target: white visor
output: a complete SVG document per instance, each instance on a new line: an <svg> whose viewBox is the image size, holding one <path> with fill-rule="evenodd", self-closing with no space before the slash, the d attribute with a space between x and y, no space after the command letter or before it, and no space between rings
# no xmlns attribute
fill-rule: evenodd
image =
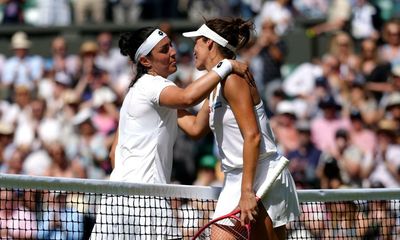
<svg viewBox="0 0 400 240"><path fill-rule="evenodd" d="M140 57L148 55L158 42L159 43L164 37L168 36L165 33L158 29L155 29L140 46L137 50L135 54L135 62L138 62Z"/></svg>
<svg viewBox="0 0 400 240"><path fill-rule="evenodd" d="M207 25L203 24L198 30L189 32L186 32L182 34L185 37L191 37L189 38L203 36L212 40L221 46L224 47L228 48L230 50L235 53L236 51L235 47L229 44L227 40L209 28Z"/></svg>

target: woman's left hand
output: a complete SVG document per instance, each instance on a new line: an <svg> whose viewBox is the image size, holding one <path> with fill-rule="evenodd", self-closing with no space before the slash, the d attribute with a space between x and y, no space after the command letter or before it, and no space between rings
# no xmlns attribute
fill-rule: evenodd
<svg viewBox="0 0 400 240"><path fill-rule="evenodd" d="M239 208L241 211L240 217L241 223L244 227L244 225L249 223L255 221L257 217L257 210L258 212L257 204L257 200L254 192L246 191L248 192L243 192L241 193L241 197L239 203Z"/></svg>

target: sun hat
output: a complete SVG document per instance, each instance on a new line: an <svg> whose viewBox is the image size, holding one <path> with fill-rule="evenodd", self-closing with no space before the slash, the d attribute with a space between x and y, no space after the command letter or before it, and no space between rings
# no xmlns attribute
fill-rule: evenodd
<svg viewBox="0 0 400 240"><path fill-rule="evenodd" d="M12 36L11 41L11 47L14 49L29 49L31 46L31 42L28 38L27 34L25 32L19 31Z"/></svg>

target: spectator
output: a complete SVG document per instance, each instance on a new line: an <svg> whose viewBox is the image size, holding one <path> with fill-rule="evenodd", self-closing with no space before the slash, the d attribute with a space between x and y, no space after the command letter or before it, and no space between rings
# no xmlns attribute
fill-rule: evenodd
<svg viewBox="0 0 400 240"><path fill-rule="evenodd" d="M50 81L43 86L45 81L43 80L40 86L41 86L38 93L39 97L46 99L47 111L47 115L50 117L59 119L62 114L63 108L65 103L64 100L64 94L70 89L72 84L72 80L70 76L63 72L57 72Z"/></svg>
<svg viewBox="0 0 400 240"><path fill-rule="evenodd" d="M398 125L397 134L400 134L400 93L398 92L393 92L395 93L391 93L388 97L388 100L386 106L386 111L389 118L392 119L397 122Z"/></svg>
<svg viewBox="0 0 400 240"><path fill-rule="evenodd" d="M316 25L306 30L306 34L310 37L314 37L323 33L334 32L340 30L345 30L346 26L351 18L351 6L349 0L331 0L330 3L327 17L326 21Z"/></svg>
<svg viewBox="0 0 400 240"><path fill-rule="evenodd" d="M78 212L78 210L73 207L68 205L67 201L68 197L68 194L64 192L53 192L44 194L44 201L46 201L49 206L44 206L48 210L43 213L42 219L39 223L39 230L37 235L39 240L51 239L70 240L79 239L83 239L84 227L84 218L82 214Z"/></svg>
<svg viewBox="0 0 400 240"><path fill-rule="evenodd" d="M82 43L80 50L81 61L82 63L81 69L80 76L78 83L74 90L77 95L84 101L89 101L93 98L93 93L95 90L104 86L108 86L110 79L109 74L105 71L97 66L96 62L96 58L98 51L98 46L96 42L88 40Z"/></svg>
<svg viewBox="0 0 400 240"><path fill-rule="evenodd" d="M314 144L311 140L311 131L310 124L308 120L298 120L296 123L296 128L298 132L299 140L299 147L296 149L288 153L287 156L290 161L289 169L292 174L295 181L297 185L301 185L301 188L305 188L316 187L318 186L316 171L320 159L321 151L316 148Z"/></svg>
<svg viewBox="0 0 400 240"><path fill-rule="evenodd" d="M94 111L93 120L92 118L93 123L99 134L103 135L106 139L106 146L111 146L113 141L115 131L116 131L119 118L119 112L115 103L117 99L116 95L110 88L106 87L102 87L95 90L93 94L92 104Z"/></svg>
<svg viewBox="0 0 400 240"><path fill-rule="evenodd" d="M369 129L366 125L363 117L362 112L355 110L350 113L351 126L350 131L350 137L351 143L358 147L363 153L368 155L372 155L373 151L373 150L376 146L376 136L374 132Z"/></svg>
<svg viewBox="0 0 400 240"><path fill-rule="evenodd" d="M2 238L15 239L36 239L37 233L37 224L36 217L33 211L22 204L27 202L23 199L19 198L23 198L24 192L13 192L9 190L2 191L0 193L1 204L0 207L0 222L2 226L0 230L0 235Z"/></svg>
<svg viewBox="0 0 400 240"><path fill-rule="evenodd" d="M106 175L106 171L110 169L108 169L109 165L107 161L108 153L108 148L106 144L105 138L99 133L95 127L92 119L93 113L90 109L86 108L82 108L78 113L72 120L76 128L76 135L72 138L67 146L69 150L74 152L73 156L79 158L80 162L87 171L87 178L103 179Z"/></svg>
<svg viewBox="0 0 400 240"><path fill-rule="evenodd" d="M78 73L80 65L80 61L78 55L68 53L68 46L64 37L58 36L52 40L51 48L51 52L52 56L46 60L45 64L45 68L46 72L51 72L49 73L55 74L59 72L66 74L72 81L70 85L72 85L73 81L78 77Z"/></svg>
<svg viewBox="0 0 400 240"><path fill-rule="evenodd" d="M52 161L50 166L45 170L44 175L47 176L57 177L78 178L86 178L86 171L81 164L78 159L71 159L73 160L68 159L64 149L64 147L60 142L54 141L46 144L46 148Z"/></svg>
<svg viewBox="0 0 400 240"><path fill-rule="evenodd" d="M280 87L282 79L281 68L284 62L286 54L286 45L285 41L280 38L275 29L276 25L270 20L265 20L262 25L262 30L260 34L257 38L256 43L249 50L248 48L249 53L247 55L247 61L256 56L258 56L262 59L259 63L263 65L257 68L263 72L259 75L263 76L262 83L260 87L259 91L263 93L261 95L263 99L270 99L273 91Z"/></svg>
<svg viewBox="0 0 400 240"><path fill-rule="evenodd" d="M194 181L193 185L206 186L217 186L221 187L222 186L222 182L218 181L216 173L217 169L216 170L217 161L218 161L216 157L212 155L205 155L200 158L198 171L197 172L196 180Z"/></svg>
<svg viewBox="0 0 400 240"><path fill-rule="evenodd" d="M283 155L287 156L288 152L293 151L299 147L299 137L296 128L295 124L297 119L295 110L294 105L291 101L287 100L283 100L277 104L276 110L276 114L271 119L271 128L273 129L278 147Z"/></svg>
<svg viewBox="0 0 400 240"><path fill-rule="evenodd" d="M7 112L8 113L1 117L3 117L3 121L16 125L22 122L25 123L26 116L30 111L30 103L32 99L31 93L29 87L28 87L24 85L19 85L14 87L13 91L14 95L12 99L12 103L8 106L6 110Z"/></svg>
<svg viewBox="0 0 400 240"><path fill-rule="evenodd" d="M191 0L193 1L188 1L187 6L181 8L183 9L187 9L188 19L192 21L196 22L203 20L204 18L207 19L214 18L218 16L221 16L221 8L218 4L216 7L215 1L211 0Z"/></svg>
<svg viewBox="0 0 400 240"><path fill-rule="evenodd" d="M368 38L377 40L379 38L379 34L378 29L380 29L379 17L379 13L377 8L366 0L357 0L353 3L352 12L352 16L350 21L351 27L351 34L355 39L359 41L364 39L368 39Z"/></svg>
<svg viewBox="0 0 400 240"><path fill-rule="evenodd" d="M141 0L110 0L107 2L111 2L111 7L112 15L112 19L115 24L120 24L120 25L124 24L128 22L133 22L138 21L142 11L141 3L140 5Z"/></svg>
<svg viewBox="0 0 400 240"><path fill-rule="evenodd" d="M320 180L320 188L323 189L334 189L345 188L347 187L343 182L341 175L341 171L338 164L338 160L328 154L323 154L321 157L319 167L318 165L317 172L318 177Z"/></svg>
<svg viewBox="0 0 400 240"><path fill-rule="evenodd" d="M74 9L75 23L79 25L90 23L102 24L104 22L105 18L105 4L106 4L105 0L78 0L73 2L74 5Z"/></svg>
<svg viewBox="0 0 400 240"><path fill-rule="evenodd" d="M293 0L293 6L300 16L304 17L308 19L319 19L326 18L327 12L328 12L329 2L328 0Z"/></svg>
<svg viewBox="0 0 400 240"><path fill-rule="evenodd" d="M100 32L97 38L98 50L95 59L95 63L99 68L104 70L108 72L110 76L110 83L116 83L123 72L125 72L128 67L127 59L119 52L119 49L112 46L112 36L110 32ZM112 86L115 84L111 84L111 88Z"/></svg>
<svg viewBox="0 0 400 240"><path fill-rule="evenodd" d="M386 91L388 85L386 82L389 77L391 68L391 64L389 62L383 61L379 59L377 43L374 39L364 39L361 43L361 71L366 81L365 85L365 89L372 93L376 101L379 101L382 95L382 91Z"/></svg>
<svg viewBox="0 0 400 240"><path fill-rule="evenodd" d="M392 117L389 112L388 112L384 110L388 110L387 106L391 100L392 101L396 102L396 97L392 97L395 96L400 90L400 67L398 66L394 66L393 68L392 66L391 76L385 84L382 90L386 89L383 91L383 95L380 100L379 104L382 110L381 114L378 116L383 117ZM390 116L384 116L388 114Z"/></svg>
<svg viewBox="0 0 400 240"><path fill-rule="evenodd" d="M334 85L332 84L330 86L340 92L341 88L345 87L348 82L356 81L361 77L359 73L360 69L360 61L359 57L355 53L354 46L354 42L349 34L345 32L340 31L336 33L332 37L329 48L329 53L334 56L339 60L340 66L339 70L340 72L340 81Z"/></svg>
<svg viewBox="0 0 400 240"><path fill-rule="evenodd" d="M29 50L31 46L31 43L26 33L24 32L16 32L11 39L11 46L14 52L14 56L7 59L3 69L2 78L2 83L8 87L8 88L12 85L24 85L28 86L30 90L34 89L37 85L38 81L42 78L43 70L43 61L41 57L33 55L29 55Z"/></svg>
<svg viewBox="0 0 400 240"><path fill-rule="evenodd" d="M2 23L5 24L20 24L24 23L23 5L25 1L26 0L1 0L0 3L2 6L2 10L3 16Z"/></svg>
<svg viewBox="0 0 400 240"><path fill-rule="evenodd" d="M327 96L319 101L319 107L322 111L322 116L318 116L313 119L311 123L311 128L312 140L316 145L318 149L327 153L332 153L335 148L335 134L338 129L342 128L349 129L350 123L348 119L341 116L339 113L342 107L341 105L337 103L335 99L331 96ZM322 128L325 131L321 131Z"/></svg>
<svg viewBox="0 0 400 240"><path fill-rule="evenodd" d="M266 1L262 6L261 10L259 14L259 20L263 25L267 21L271 22L275 27L275 31L278 36L281 36L287 33L294 23L294 19L293 18L292 13L288 6L290 0L274 0L270 1Z"/></svg>
<svg viewBox="0 0 400 240"><path fill-rule="evenodd" d="M23 170L23 163L25 159L26 156L25 156L24 152L18 149L14 149L12 155L11 153L11 157L6 159L4 163L1 165L1 169L0 171L1 173L12 174L26 174Z"/></svg>
<svg viewBox="0 0 400 240"><path fill-rule="evenodd" d="M350 115L354 111L360 113L363 124L366 124L367 126L375 124L379 118L379 113L378 104L374 97L365 88L365 83L356 81L348 84L348 95L344 96L344 102L343 106L347 115Z"/></svg>
<svg viewBox="0 0 400 240"><path fill-rule="evenodd" d="M70 0L40 0L36 1L38 14L39 16L34 24L44 27L49 26L67 26L71 24L71 15Z"/></svg>
<svg viewBox="0 0 400 240"><path fill-rule="evenodd" d="M369 181L373 184L377 184L378 183L383 185L383 187L390 188L396 188L400 187L400 145L395 142L396 134L395 130L398 129L397 123L392 120L383 119L378 123L377 130L377 136L378 138L377 143L378 143L373 156L376 163L376 165L373 170L369 177Z"/></svg>
<svg viewBox="0 0 400 240"><path fill-rule="evenodd" d="M400 24L399 22L395 20L391 20L391 21L386 22L383 29L382 36L384 43L380 46L378 48L378 56L380 61L387 62L391 63L393 67L394 66L400 63Z"/></svg>
<svg viewBox="0 0 400 240"><path fill-rule="evenodd" d="M12 124L5 122L0 121L0 169L5 164L5 160L8 159L11 152L14 151L13 138L13 134L15 129L13 124Z"/></svg>
<svg viewBox="0 0 400 240"><path fill-rule="evenodd" d="M302 63L294 69L294 71L286 77L283 81L282 87L285 92L288 96L295 97L302 97L306 98L314 93L315 87L316 79L324 74L323 69L321 65L323 63L319 62L312 63L306 62L307 63Z"/></svg>

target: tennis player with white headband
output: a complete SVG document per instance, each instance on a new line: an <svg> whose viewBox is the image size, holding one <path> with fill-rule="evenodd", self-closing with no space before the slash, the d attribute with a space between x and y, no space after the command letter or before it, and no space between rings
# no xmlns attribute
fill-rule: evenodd
<svg viewBox="0 0 400 240"><path fill-rule="evenodd" d="M249 85L242 76L231 73L227 76L225 81L221 81L217 86L196 116L182 110L177 111L180 117L178 121L179 125L188 135L198 138L205 134L211 129L214 134L218 149L225 180L213 217L214 219L227 214L238 208L242 211L240 215L242 224L252 223L251 234L252 239L286 239L286 223L293 220L298 216L300 211L294 182L288 168L284 170L272 186L267 196L255 196L257 190L269 177L282 156L278 152L274 136L264 109L263 104L255 85ZM200 70L210 70L223 59L234 59L237 51L244 47L249 40L253 27L253 23L238 18L222 19L218 18L209 20L196 31L183 33L185 37L195 38L195 65ZM211 230L211 238L222 233L225 239L232 239L231 234L226 231L227 227L221 228L214 226ZM257 197L261 197L261 201L257 204Z"/></svg>
<svg viewBox="0 0 400 240"><path fill-rule="evenodd" d="M244 76L249 74L247 65L231 60L222 60L208 73L188 86L184 89L178 87L172 82L166 78L176 71L176 52L168 36L160 30L152 27L122 34L119 41L120 52L136 64L137 73L130 85L121 107L118 131L111 151L113 169L110 179L117 181L162 184L169 183L172 169L172 153L177 134L177 108L186 108L197 104L206 98L219 82L225 78L232 70ZM177 239L181 237L181 232L179 234L176 220L170 217L174 215L169 208L165 208L156 214L156 209L152 214L144 216L133 216L129 214L119 217L117 213L137 212L144 215L155 202L147 202L147 209L132 198L118 197L113 197L102 200L106 204L102 204L91 238L96 239L136 239L135 236L146 238L147 234L151 234L150 239ZM117 206L114 202L125 202L124 206ZM161 203L156 205L164 205L169 206L169 202ZM162 216L168 216L168 220L159 218Z"/></svg>

